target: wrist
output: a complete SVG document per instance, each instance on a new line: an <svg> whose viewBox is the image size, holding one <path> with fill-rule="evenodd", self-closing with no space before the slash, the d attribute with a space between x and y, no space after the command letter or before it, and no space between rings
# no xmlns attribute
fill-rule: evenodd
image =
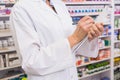
<svg viewBox="0 0 120 80"><path fill-rule="evenodd" d="M79 39L73 35L72 35L68 37L68 42L69 40L70 46L71 48L77 44L78 42L79 44Z"/></svg>

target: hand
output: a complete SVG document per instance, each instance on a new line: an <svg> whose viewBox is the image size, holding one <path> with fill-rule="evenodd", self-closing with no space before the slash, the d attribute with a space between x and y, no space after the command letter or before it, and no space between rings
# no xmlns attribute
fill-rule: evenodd
<svg viewBox="0 0 120 80"><path fill-rule="evenodd" d="M104 29L103 27L103 23L95 23L97 24L93 24L92 27L91 26L89 33L88 31L88 36L89 40L92 40L97 37L101 35Z"/></svg>
<svg viewBox="0 0 120 80"><path fill-rule="evenodd" d="M92 19L90 16L86 16L84 17L79 21L78 22L77 27L73 34L70 36L68 38L69 41L71 46L72 47L81 41L82 41L82 38L83 40L85 36L87 36L90 29L94 23L93 17Z"/></svg>

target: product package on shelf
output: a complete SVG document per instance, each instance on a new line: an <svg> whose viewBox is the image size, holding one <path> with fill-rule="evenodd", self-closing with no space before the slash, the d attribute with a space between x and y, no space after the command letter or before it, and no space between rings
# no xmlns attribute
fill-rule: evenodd
<svg viewBox="0 0 120 80"><path fill-rule="evenodd" d="M0 3L15 3L17 1L15 0L0 0Z"/></svg>
<svg viewBox="0 0 120 80"><path fill-rule="evenodd" d="M114 46L115 44L114 49L114 55L115 57L119 57L120 55L120 43L115 43Z"/></svg>
<svg viewBox="0 0 120 80"><path fill-rule="evenodd" d="M4 22L2 21L0 21L0 30L1 30L5 29L4 24Z"/></svg>
<svg viewBox="0 0 120 80"><path fill-rule="evenodd" d="M97 6L98 5L94 5L92 6L68 6L68 10L72 17L73 16L78 16L91 15L99 15L102 11L104 7L103 5Z"/></svg>
<svg viewBox="0 0 120 80"><path fill-rule="evenodd" d="M6 31L7 33L9 31L10 33L11 24L10 26L10 21L8 20L4 20L6 21L0 21L0 32Z"/></svg>
<svg viewBox="0 0 120 80"><path fill-rule="evenodd" d="M10 26L10 21L8 20L6 20L4 24L5 25L5 29L10 29L11 25Z"/></svg>
<svg viewBox="0 0 120 80"><path fill-rule="evenodd" d="M99 48L102 49L110 46L111 44L111 40L108 38L104 39L100 39L98 40Z"/></svg>
<svg viewBox="0 0 120 80"><path fill-rule="evenodd" d="M15 52L10 52L8 53L0 54L0 68L10 67L14 67L17 66L15 67L20 66L20 61L18 57L18 54Z"/></svg>
<svg viewBox="0 0 120 80"><path fill-rule="evenodd" d="M111 7L110 6L106 6L102 9L104 10L96 17L95 22L102 22L104 24L110 24L111 15L110 17L111 9Z"/></svg>
<svg viewBox="0 0 120 80"><path fill-rule="evenodd" d="M87 63L91 63L89 62L91 61L89 57L77 56L76 57L76 66L78 67Z"/></svg>
<svg viewBox="0 0 120 80"><path fill-rule="evenodd" d="M4 5L0 5L0 17L9 16L11 12L11 7L7 7Z"/></svg>
<svg viewBox="0 0 120 80"><path fill-rule="evenodd" d="M6 37L2 39L1 37L0 44L0 50L9 50L15 48L13 38L11 37Z"/></svg>
<svg viewBox="0 0 120 80"><path fill-rule="evenodd" d="M95 19L95 22L101 22L105 25L110 24L111 16L110 18L111 8L109 6L99 5L100 6L96 5L92 5L94 6L67 6L69 12L71 16L73 21L73 25L77 24L77 22L84 16L88 16L86 15L91 16Z"/></svg>
<svg viewBox="0 0 120 80"><path fill-rule="evenodd" d="M119 67L115 69L114 72L114 80L120 80L120 67Z"/></svg>
<svg viewBox="0 0 120 80"><path fill-rule="evenodd" d="M79 78L86 77L89 75L94 75L92 74L103 72L107 70L109 70L110 66L110 62L109 61L105 61L103 62L96 63L94 64L90 64L86 66L80 67L78 69L78 74Z"/></svg>
<svg viewBox="0 0 120 80"><path fill-rule="evenodd" d="M96 6L98 5L93 5L91 6L67 6L69 12L71 16L73 21L73 25L77 24L77 23L82 17L87 15L92 16L95 20L96 16L98 16L103 10L104 6L102 5Z"/></svg>
<svg viewBox="0 0 120 80"><path fill-rule="evenodd" d="M114 27L116 30L118 28L119 30L120 26L120 17L116 17L118 18L115 18L114 23L115 26Z"/></svg>
<svg viewBox="0 0 120 80"><path fill-rule="evenodd" d="M12 53L8 54L8 65L9 67L16 66L20 65L20 61L18 57L17 53L13 52L15 53Z"/></svg>
<svg viewBox="0 0 120 80"><path fill-rule="evenodd" d="M3 68L4 67L2 55L0 55L0 68Z"/></svg>
<svg viewBox="0 0 120 80"><path fill-rule="evenodd" d="M119 66L120 64L120 57L116 57L115 59L114 57L114 66Z"/></svg>
<svg viewBox="0 0 120 80"><path fill-rule="evenodd" d="M0 5L0 16L5 14L4 9L5 9L5 5Z"/></svg>
<svg viewBox="0 0 120 80"><path fill-rule="evenodd" d="M1 60L0 59L1 63L1 68L3 68L8 67L8 63L7 54L4 54L0 55L1 56L0 58Z"/></svg>
<svg viewBox="0 0 120 80"><path fill-rule="evenodd" d="M115 8L115 12L114 13L116 14L120 14L120 5L116 5Z"/></svg>
<svg viewBox="0 0 120 80"><path fill-rule="evenodd" d="M82 66L86 64L89 64L93 62L94 63L101 60L108 59L109 59L111 55L110 52L111 54L110 49L102 49L104 50L100 50L97 57L95 58L86 57L80 56L76 56L76 65L77 67Z"/></svg>
<svg viewBox="0 0 120 80"><path fill-rule="evenodd" d="M8 37L7 42L8 40L8 46L13 48L14 46L14 42L12 37Z"/></svg>

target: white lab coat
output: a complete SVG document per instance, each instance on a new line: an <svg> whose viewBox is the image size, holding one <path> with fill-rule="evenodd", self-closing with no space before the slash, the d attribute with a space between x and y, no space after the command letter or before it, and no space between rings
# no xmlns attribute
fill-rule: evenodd
<svg viewBox="0 0 120 80"><path fill-rule="evenodd" d="M12 10L12 12L10 17L11 23L12 21L13 30L15 30L16 34L16 39L14 40L17 40L20 52L20 56L22 57L22 67L25 71L28 76L28 80L78 80L77 75L77 73L75 63L75 54L78 54L80 49L85 48L86 52L91 50L88 50L90 49L86 47L90 46L93 46L93 43L97 41L96 40L92 40L94 41L92 42L87 41L86 43L91 43L84 46L85 43L79 43L79 44L75 46L73 50L71 49L67 38L75 29L74 25L73 27L72 25L72 21L70 16L65 5L64 4L61 0L51 0L57 12L57 14L47 5L41 0L21 0L17 3L16 3ZM86 55L84 52L85 57L86 56L90 56L90 53ZM95 55L91 57L95 57L98 55ZM96 50L92 50L91 52L94 51L98 51ZM79 45L84 44L81 46ZM83 42L85 41L84 39ZM73 52L74 50L74 54Z"/></svg>

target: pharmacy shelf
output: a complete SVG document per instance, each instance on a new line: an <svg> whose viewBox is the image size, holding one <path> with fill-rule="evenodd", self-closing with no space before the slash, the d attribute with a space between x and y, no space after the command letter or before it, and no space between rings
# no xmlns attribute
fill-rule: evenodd
<svg viewBox="0 0 120 80"><path fill-rule="evenodd" d="M114 43L119 43L120 41L120 40L115 40Z"/></svg>
<svg viewBox="0 0 120 80"><path fill-rule="evenodd" d="M120 57L120 53L118 53L114 55L114 58L119 57Z"/></svg>
<svg viewBox="0 0 120 80"><path fill-rule="evenodd" d="M105 46L107 47L99 48L99 50L105 49L108 49L112 47L110 46Z"/></svg>
<svg viewBox="0 0 120 80"><path fill-rule="evenodd" d="M109 69L103 70L92 74L83 76L84 77L79 77L79 80L83 79L84 78L85 78L96 75L101 73L106 72L110 70L110 67Z"/></svg>
<svg viewBox="0 0 120 80"><path fill-rule="evenodd" d="M13 78L18 77L21 75L24 75L24 73L20 73L22 74L19 74L9 77L1 79L0 80L8 80Z"/></svg>
<svg viewBox="0 0 120 80"><path fill-rule="evenodd" d="M100 14L101 13L83 13L79 14L71 14L71 17L79 16L83 16L87 15L92 16L96 16Z"/></svg>
<svg viewBox="0 0 120 80"><path fill-rule="evenodd" d="M115 1L115 4L120 4L120 1Z"/></svg>
<svg viewBox="0 0 120 80"><path fill-rule="evenodd" d="M10 32L10 29L3 29L1 30L0 31L1 32Z"/></svg>
<svg viewBox="0 0 120 80"><path fill-rule="evenodd" d="M8 67L0 68L0 72L2 70L5 70L15 68L22 66L20 65L15 65L17 66Z"/></svg>
<svg viewBox="0 0 120 80"><path fill-rule="evenodd" d="M10 15L0 15L0 17L10 17Z"/></svg>
<svg viewBox="0 0 120 80"><path fill-rule="evenodd" d="M84 2L65 2L66 5L79 5L83 4L84 5L86 4L91 5L89 4L94 5L100 4L103 5L107 5L111 3L112 2L105 1L101 2L103 1L88 1Z"/></svg>
<svg viewBox="0 0 120 80"><path fill-rule="evenodd" d="M101 36L98 37L101 38L111 37L111 35L103 35Z"/></svg>
<svg viewBox="0 0 120 80"><path fill-rule="evenodd" d="M114 66L114 69L119 68L120 68L120 65L116 66Z"/></svg>
<svg viewBox="0 0 120 80"><path fill-rule="evenodd" d="M119 30L120 28L114 28L114 30Z"/></svg>
<svg viewBox="0 0 120 80"><path fill-rule="evenodd" d="M105 25L110 25L112 23L102 23Z"/></svg>
<svg viewBox="0 0 120 80"><path fill-rule="evenodd" d="M106 58L104 59L95 61L91 61L87 63L85 63L81 65L77 66L78 67L86 66L87 65L96 63L108 60L110 60L110 58Z"/></svg>
<svg viewBox="0 0 120 80"><path fill-rule="evenodd" d="M9 47L5 49L0 49L0 54L8 52L16 51L15 47Z"/></svg>
<svg viewBox="0 0 120 80"><path fill-rule="evenodd" d="M0 37L5 37L12 36L12 33L8 30L0 30Z"/></svg>
<svg viewBox="0 0 120 80"><path fill-rule="evenodd" d="M115 18L116 17L120 16L120 14L114 14Z"/></svg>
<svg viewBox="0 0 120 80"><path fill-rule="evenodd" d="M15 2L0 2L0 5L9 4L15 4Z"/></svg>

